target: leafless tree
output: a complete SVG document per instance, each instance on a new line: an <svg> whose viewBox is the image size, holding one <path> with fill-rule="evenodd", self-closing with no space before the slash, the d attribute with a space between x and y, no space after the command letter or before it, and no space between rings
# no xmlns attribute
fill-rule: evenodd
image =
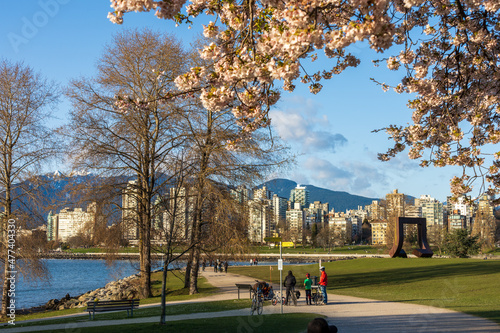
<svg viewBox="0 0 500 333"><path fill-rule="evenodd" d="M233 211L236 207L234 199L228 195L227 185L253 184L267 173L290 162L287 150L277 138L273 138L271 130L253 133L252 137L241 140L241 129L238 125L234 116L229 110L223 110L219 112L211 112L201 107L190 113L186 119L189 131L188 139L191 147L188 157L193 168L190 172L194 183L194 208L190 238L190 243L194 245L191 251L187 269L186 282L191 294L198 292L197 285L198 272L201 252L212 251L218 246L236 240L241 233L236 233L237 229L232 221L245 213ZM235 149L228 149L228 142L239 141ZM219 240L215 242L214 235ZM223 232L224 227L227 232Z"/></svg>
<svg viewBox="0 0 500 333"><path fill-rule="evenodd" d="M154 201L155 197L162 194L172 176L169 172L170 158L184 144L183 129L180 116L190 106L181 99L164 99L165 92L174 89L173 79L183 73L189 65L190 55L174 37L147 30L126 30L116 35L111 43L107 46L98 62L97 73L94 78L73 80L67 92L73 103L73 109L71 113L71 124L66 131L71 137L71 157L75 168L88 170L103 175L122 177L122 188L134 204L127 208L127 222L133 221L133 225L122 226L123 232L132 227L136 230L140 253L141 289L141 297L150 297L151 243L151 225L155 218ZM117 101L116 96L122 96L121 100ZM131 178L135 182L128 183Z"/></svg>
<svg viewBox="0 0 500 333"><path fill-rule="evenodd" d="M53 156L58 150L53 132L45 124L50 115L51 108L58 100L58 90L54 83L48 81L29 67L21 63L13 63L3 60L0 65L0 198L2 236L1 241L3 271L2 316L7 316L7 308L11 302L9 294L11 271L21 272L25 278L41 276L45 273L43 265L37 259L36 254L30 252L30 244L23 244L22 248L16 246L15 236L20 228L27 229L28 223L35 218L33 205L37 204L36 191L41 182L32 176L39 171L43 163ZM31 180L31 182L22 182L26 180Z"/></svg>

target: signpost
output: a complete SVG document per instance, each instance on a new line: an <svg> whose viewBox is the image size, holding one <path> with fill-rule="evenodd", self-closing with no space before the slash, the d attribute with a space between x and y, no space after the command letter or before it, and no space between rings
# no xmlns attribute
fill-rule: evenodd
<svg viewBox="0 0 500 333"><path fill-rule="evenodd" d="M280 272L280 295L281 299L279 301L281 305L281 314L283 314L283 285L282 278L283 268L282 249L282 243L280 240L280 258L278 261L278 268Z"/></svg>

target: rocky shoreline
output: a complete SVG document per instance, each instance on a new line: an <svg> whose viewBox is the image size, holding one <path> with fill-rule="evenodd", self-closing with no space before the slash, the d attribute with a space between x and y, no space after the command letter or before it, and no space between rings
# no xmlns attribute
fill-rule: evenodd
<svg viewBox="0 0 500 333"><path fill-rule="evenodd" d="M96 300L109 300L132 299L139 298L139 274L137 274L118 280L109 282L105 287L99 288L85 293L78 296L73 297L68 294L64 297L60 299L51 299L44 305L27 309L21 309L17 311L17 314L27 314L48 311L55 311L74 308L79 308L86 307L88 301Z"/></svg>

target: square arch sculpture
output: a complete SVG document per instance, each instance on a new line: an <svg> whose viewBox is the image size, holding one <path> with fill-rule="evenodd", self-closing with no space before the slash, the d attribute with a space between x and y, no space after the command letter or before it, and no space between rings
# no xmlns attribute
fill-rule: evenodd
<svg viewBox="0 0 500 333"><path fill-rule="evenodd" d="M426 224L426 218L419 218L399 217L396 226L396 239L394 244L392 248L389 253L392 258L400 256L406 256L402 250L404 238L404 224L416 224L418 229L418 239L419 249L414 249L412 253L418 257L432 257L433 253L429 246L427 241Z"/></svg>

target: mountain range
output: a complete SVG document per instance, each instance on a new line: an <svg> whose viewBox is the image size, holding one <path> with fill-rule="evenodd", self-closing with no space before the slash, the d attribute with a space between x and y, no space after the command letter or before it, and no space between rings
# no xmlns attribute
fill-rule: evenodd
<svg viewBox="0 0 500 333"><path fill-rule="evenodd" d="M337 212L344 212L349 209L356 209L360 206L363 206L371 204L373 200L381 200L377 198L370 198L351 194L341 191L335 191L310 185L300 185L305 186L309 193L309 198L311 203L315 201L320 201L323 203L329 203L330 209L334 209ZM265 182L258 187L266 186L268 190L273 192L279 196L284 198L289 199L291 190L295 188L298 184L292 180L278 178Z"/></svg>
<svg viewBox="0 0 500 333"><path fill-rule="evenodd" d="M38 195L38 204L34 204L28 199L15 200L14 208L31 207L30 212L38 221L45 220L49 211L57 213L63 208L68 207L73 208L82 206L81 199L85 191L85 184L95 182L107 181L89 174L77 174L65 175L57 172L43 175L37 177L35 182L42 186L37 186L32 180L21 183L15 190L15 196L19 195L22 189L29 191L36 187ZM352 195L346 192L329 190L311 185L301 185L306 187L309 192L310 202L319 201L323 203L329 203L331 210L332 208L337 212L344 211L348 209L356 209L360 206L370 205L373 200L379 200L376 198L369 198L356 195ZM289 199L290 195L290 191L298 185L296 182L286 179L273 179L262 184L257 187L267 186L268 190L281 197ZM120 181L126 183L125 178ZM119 204L119 197L117 203ZM87 207L80 207L84 209Z"/></svg>

